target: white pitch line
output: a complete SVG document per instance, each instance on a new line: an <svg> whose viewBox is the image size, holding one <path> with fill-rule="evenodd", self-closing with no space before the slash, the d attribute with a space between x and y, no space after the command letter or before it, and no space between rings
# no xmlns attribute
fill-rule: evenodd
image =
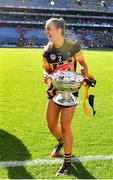
<svg viewBox="0 0 113 180"><path fill-rule="evenodd" d="M26 166L41 165L45 165L49 164L47 165L59 164L63 162L63 158L58 158L56 159L41 159L33 160L17 161L0 161L0 167L13 167ZM90 156L92 155L79 157L72 158L72 162L82 162L86 161L90 162L88 161L104 160L112 160L113 158L113 154L109 155L100 155Z"/></svg>

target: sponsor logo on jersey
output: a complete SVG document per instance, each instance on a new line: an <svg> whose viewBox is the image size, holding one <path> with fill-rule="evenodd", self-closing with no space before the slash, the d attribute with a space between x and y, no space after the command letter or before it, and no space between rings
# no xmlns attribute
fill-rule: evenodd
<svg viewBox="0 0 113 180"><path fill-rule="evenodd" d="M56 54L50 54L50 59L54 61L55 59L56 61Z"/></svg>

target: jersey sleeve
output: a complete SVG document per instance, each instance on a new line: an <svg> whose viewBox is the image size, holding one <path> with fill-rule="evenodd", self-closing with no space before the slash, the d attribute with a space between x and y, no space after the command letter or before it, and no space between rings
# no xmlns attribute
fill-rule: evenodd
<svg viewBox="0 0 113 180"><path fill-rule="evenodd" d="M80 52L81 48L80 42L78 41L74 43L72 47L71 52L72 56L73 56L79 52Z"/></svg>
<svg viewBox="0 0 113 180"><path fill-rule="evenodd" d="M43 69L48 73L52 72L51 71L50 65L49 64L46 58L46 57L43 56Z"/></svg>

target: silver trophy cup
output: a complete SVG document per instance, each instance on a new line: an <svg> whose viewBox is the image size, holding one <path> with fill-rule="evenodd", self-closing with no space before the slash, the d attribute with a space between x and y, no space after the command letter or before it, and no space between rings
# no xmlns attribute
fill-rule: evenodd
<svg viewBox="0 0 113 180"><path fill-rule="evenodd" d="M55 73L51 76L53 86L59 91L58 95L57 95L53 97L53 101L58 104L64 106L71 106L75 105L79 103L79 99L75 96L71 93L73 93L79 90L83 81L84 81L84 77L80 75L80 74L76 72L66 71L59 71Z"/></svg>

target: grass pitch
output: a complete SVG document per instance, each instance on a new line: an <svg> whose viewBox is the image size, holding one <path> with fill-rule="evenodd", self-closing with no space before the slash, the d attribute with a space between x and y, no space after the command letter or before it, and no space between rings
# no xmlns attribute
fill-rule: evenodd
<svg viewBox="0 0 113 180"><path fill-rule="evenodd" d="M47 86L43 83L42 54L42 49L1 49L0 50L0 161L24 160L37 159L50 159L50 154L56 142L50 133L46 125L45 114L46 103L47 101L45 90ZM83 101L85 89L81 88L79 97L80 101L73 119L72 130L73 128L74 139L73 156L80 156L104 154L106 155L113 154L113 77L113 55L112 51L102 50L85 50L84 52L86 61L88 65L91 74L93 74L97 81L96 88L89 88L89 94L95 94L95 108L97 112L95 117L85 115L83 111ZM75 163L74 166L69 175L60 177L60 179L91 179L95 178L102 179L109 179L113 178L113 160L98 160L93 162ZM48 178L52 179L56 178L55 174L60 165L41 165L21 167L0 168L0 178L13 179L28 179L32 178L37 179L39 178L44 179ZM78 70L79 72L79 65Z"/></svg>

